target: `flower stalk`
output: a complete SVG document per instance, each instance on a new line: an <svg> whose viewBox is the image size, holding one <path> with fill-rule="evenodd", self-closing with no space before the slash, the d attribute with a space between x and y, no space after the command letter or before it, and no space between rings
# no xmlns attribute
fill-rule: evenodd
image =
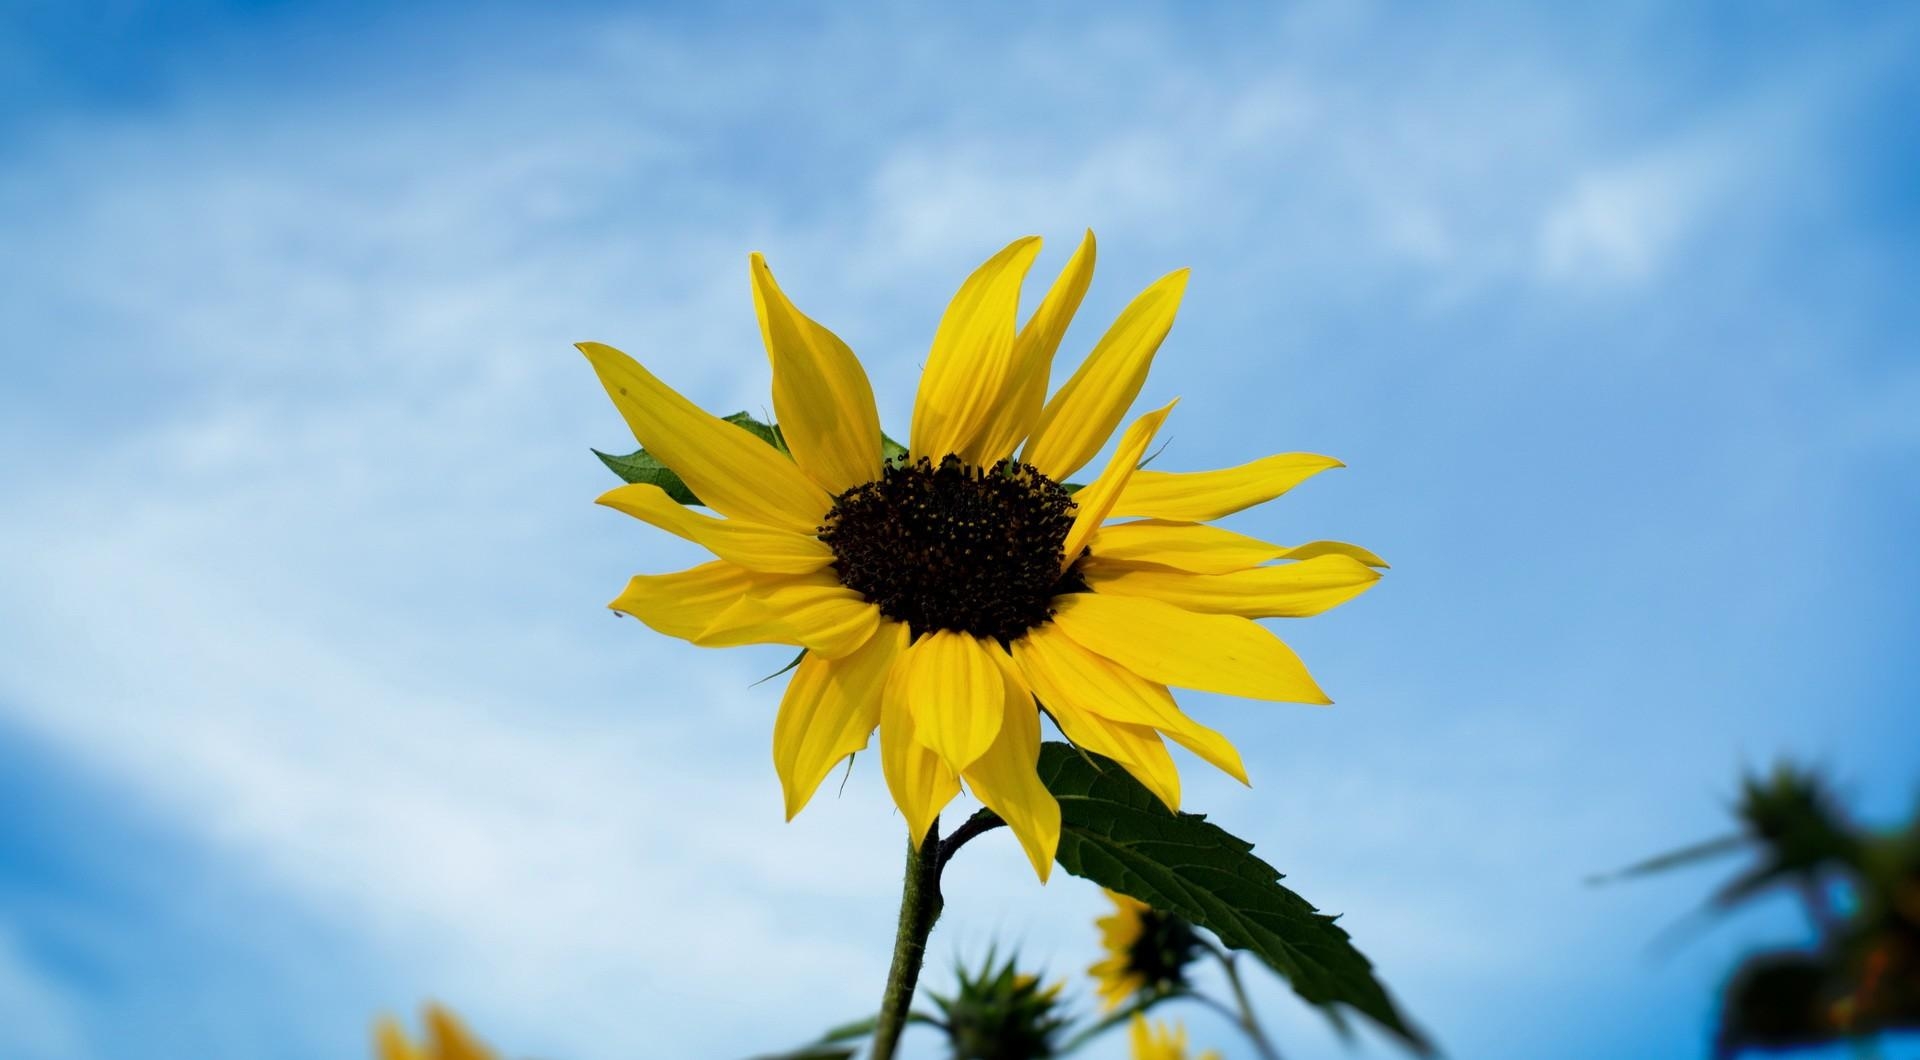
<svg viewBox="0 0 1920 1060"><path fill-rule="evenodd" d="M1266 1035L1255 1014L1238 972L1234 956L1216 947L1209 945L1212 954L1222 966L1235 1000L1237 1012L1226 1011L1247 1036L1263 1060L1281 1060L1280 1055Z"/></svg>
<svg viewBox="0 0 1920 1060"><path fill-rule="evenodd" d="M909 843L893 957L874 1032L871 1057L875 1060L891 1060L908 1019L929 936L944 906L939 881L942 860L937 817L920 846Z"/></svg>

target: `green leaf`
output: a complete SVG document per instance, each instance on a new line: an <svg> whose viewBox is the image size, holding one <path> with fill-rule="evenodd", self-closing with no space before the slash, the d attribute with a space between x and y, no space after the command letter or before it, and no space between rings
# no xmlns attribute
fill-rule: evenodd
<svg viewBox="0 0 1920 1060"><path fill-rule="evenodd" d="M860 1050L856 1047L822 1043L818 1043L787 1052L776 1054L769 1054L753 1058L753 1060L852 1060Z"/></svg>
<svg viewBox="0 0 1920 1060"><path fill-rule="evenodd" d="M898 441L882 433L882 454L883 462L895 464L906 464L908 455L908 449Z"/></svg>
<svg viewBox="0 0 1920 1060"><path fill-rule="evenodd" d="M1336 1006L1347 1006L1367 1016L1419 1055L1433 1055L1433 1045L1405 1019L1343 928L1279 882L1282 874L1252 853L1252 846L1197 815L1174 813L1112 761L1055 741L1042 746L1038 775L1059 801L1064 822L1056 860L1067 871L1209 929L1227 946L1253 954L1289 982L1300 998L1337 1016Z"/></svg>
<svg viewBox="0 0 1920 1060"><path fill-rule="evenodd" d="M1735 835L1705 841L1659 855L1611 872L1588 877L1588 884L1602 884L1637 876L1653 874L1685 866L1740 850L1747 845L1747 837Z"/></svg>
<svg viewBox="0 0 1920 1060"><path fill-rule="evenodd" d="M684 505L698 505L702 503L677 473L643 448L623 456L593 450L594 454L611 470L625 482L652 484L664 490L673 500ZM779 426L760 421L744 410L722 418L727 421L746 430L783 453L791 456Z"/></svg>
<svg viewBox="0 0 1920 1060"><path fill-rule="evenodd" d="M745 411L740 411L722 418L726 421L741 427L754 434L769 445L790 456L790 452L783 433L777 425L760 421Z"/></svg>
<svg viewBox="0 0 1920 1060"><path fill-rule="evenodd" d="M643 449L624 456L613 455L594 449L594 454L611 470L625 482L652 484L664 490L673 500L684 505L697 505L701 503L678 475Z"/></svg>
<svg viewBox="0 0 1920 1060"><path fill-rule="evenodd" d="M820 1040L823 1043L834 1043L860 1039L871 1035L878 1023L878 1016L870 1016L862 1019L851 1021L831 1029L823 1034Z"/></svg>

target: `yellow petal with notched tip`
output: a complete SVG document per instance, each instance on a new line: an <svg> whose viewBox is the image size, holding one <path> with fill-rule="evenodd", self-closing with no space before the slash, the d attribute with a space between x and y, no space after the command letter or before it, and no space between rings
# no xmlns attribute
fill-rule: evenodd
<svg viewBox="0 0 1920 1060"><path fill-rule="evenodd" d="M919 738L907 697L909 672L898 660L884 684L880 728L882 770L889 789L908 826L911 843L919 847L941 812L959 791L958 775Z"/></svg>
<svg viewBox="0 0 1920 1060"><path fill-rule="evenodd" d="M970 463L982 463L979 447L1013 372L1013 352L1020 286L1041 246L1037 236L1017 240L983 264L964 282L941 319L920 380L910 433L911 455L938 462L948 454L957 454Z"/></svg>
<svg viewBox="0 0 1920 1060"><path fill-rule="evenodd" d="M1277 454L1232 468L1213 471L1184 473L1141 470L1133 476L1114 507L1111 515L1194 522L1212 520L1276 498L1308 478L1330 468L1345 466L1333 458L1307 453Z"/></svg>
<svg viewBox="0 0 1920 1060"><path fill-rule="evenodd" d="M978 448L987 463L1012 455L1016 447L1036 427L1045 401L1052 361L1068 326L1090 284L1096 256L1094 236L1090 229L1034 314L1015 337L1012 377L985 430Z"/></svg>
<svg viewBox="0 0 1920 1060"><path fill-rule="evenodd" d="M620 595L608 605L611 609L631 615L660 633L692 642L712 625L717 618L742 599L754 582L754 574L735 564L720 560L671 574L634 576Z"/></svg>
<svg viewBox="0 0 1920 1060"><path fill-rule="evenodd" d="M762 255L754 253L750 261L756 310L773 371L773 399L776 418L795 461L814 481L834 495L879 477L881 466L881 431L871 385L856 356L837 336L799 311L780 290Z"/></svg>
<svg viewBox="0 0 1920 1060"><path fill-rule="evenodd" d="M866 643L880 623L879 610L856 591L847 588L828 570L805 576L755 579L737 603L717 617L693 642L706 646L728 646L753 643L780 643L797 645L830 658L842 658Z"/></svg>
<svg viewBox="0 0 1920 1060"><path fill-rule="evenodd" d="M875 635L861 648L842 659L832 660L809 652L797 666L785 692L774 724L773 757L782 787L788 821L796 815L840 760L866 746L880 719L885 682L908 639L907 626L884 620Z"/></svg>
<svg viewBox="0 0 1920 1060"><path fill-rule="evenodd" d="M1049 877L1060 835L1061 814L1057 800L1037 776L1040 736L1037 709L1011 661L997 645L985 649L993 653L992 665L1004 683L1003 695L1007 705L1006 716L990 748L962 773L975 795L1010 826L1043 884Z"/></svg>
<svg viewBox="0 0 1920 1060"><path fill-rule="evenodd" d="M955 770L964 770L988 750L997 735L1008 708L1004 681L990 653L997 650L971 635L944 629L919 638L908 650L903 661L908 671L907 701L913 713L917 737Z"/></svg>
<svg viewBox="0 0 1920 1060"><path fill-rule="evenodd" d="M1036 628L1014 646L1014 656L1037 690L1049 688L1089 712L1117 723L1153 727L1245 785L1248 780L1240 754L1222 734L1195 721L1180 710L1165 686L1140 676L1126 666L1090 651L1053 624Z"/></svg>
<svg viewBox="0 0 1920 1060"><path fill-rule="evenodd" d="M1110 512L1117 498L1121 495L1156 433L1176 403L1177 399L1160 409L1142 416L1130 426L1098 479L1075 494L1076 515L1063 546L1062 571L1071 566Z"/></svg>
<svg viewBox="0 0 1920 1060"><path fill-rule="evenodd" d="M1089 592L1056 597L1054 622L1078 644L1154 682L1257 699L1319 704L1330 703L1292 650L1257 622L1236 616L1194 613L1153 599Z"/></svg>
<svg viewBox="0 0 1920 1060"><path fill-rule="evenodd" d="M1172 326L1188 280L1188 270L1181 269L1155 282L1129 304L1075 373L1045 406L1022 458L1056 481L1063 481L1097 455L1137 397L1147 377L1154 355Z"/></svg>
<svg viewBox="0 0 1920 1060"><path fill-rule="evenodd" d="M831 497L785 456L746 430L704 412L622 352L601 343L578 343L640 444L678 474L705 504L728 516L813 534L831 505Z"/></svg>
<svg viewBox="0 0 1920 1060"><path fill-rule="evenodd" d="M1390 566L1376 554L1360 546L1334 541L1315 541L1296 546L1283 546L1207 524L1152 519L1102 525L1088 542L1091 553L1085 561L1088 570L1097 567L1158 567L1200 574L1224 574L1260 566L1271 561L1312 559L1328 555L1344 555L1375 568Z"/></svg>
<svg viewBox="0 0 1920 1060"><path fill-rule="evenodd" d="M1349 557L1371 567L1384 569L1390 567L1386 561L1371 551L1362 547L1342 542L1321 540L1307 543L1284 550L1279 559L1305 560L1327 555L1340 555Z"/></svg>
<svg viewBox="0 0 1920 1060"><path fill-rule="evenodd" d="M721 558L751 570L770 573L803 574L822 569L833 562L832 550L815 536L737 519L718 519L699 514L673 500L664 490L651 484L639 483L620 486L598 497L597 503L625 513L706 548Z"/></svg>
<svg viewBox="0 0 1920 1060"><path fill-rule="evenodd" d="M1371 588L1381 577L1377 571L1349 556L1328 554L1311 559L1220 574L1197 574L1163 569L1088 567L1083 574L1090 588L1099 593L1153 598L1191 611L1236 615L1248 618L1305 617L1327 611Z"/></svg>

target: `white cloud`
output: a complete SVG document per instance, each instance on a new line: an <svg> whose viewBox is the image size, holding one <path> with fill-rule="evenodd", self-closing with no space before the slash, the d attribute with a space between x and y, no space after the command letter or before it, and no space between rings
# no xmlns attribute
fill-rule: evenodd
<svg viewBox="0 0 1920 1060"><path fill-rule="evenodd" d="M1537 250L1540 272L1549 281L1587 284L1636 283L1654 279L1711 201L1728 166L1719 158L1696 148L1659 153L1624 164L1609 166L1583 174L1548 209L1540 225Z"/></svg>

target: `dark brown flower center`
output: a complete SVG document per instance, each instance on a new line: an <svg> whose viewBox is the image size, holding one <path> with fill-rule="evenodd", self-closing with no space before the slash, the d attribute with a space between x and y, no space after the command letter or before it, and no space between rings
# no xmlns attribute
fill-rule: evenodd
<svg viewBox="0 0 1920 1060"><path fill-rule="evenodd" d="M1063 547L1077 507L1066 489L1029 465L1004 460L983 471L949 454L937 466L925 457L911 464L888 464L880 478L839 494L818 535L835 553L834 567L843 583L876 604L885 616L908 623L915 636L944 629L1008 642L1050 619L1053 596L1086 589L1076 567L1062 574Z"/></svg>
<svg viewBox="0 0 1920 1060"><path fill-rule="evenodd" d="M1167 989L1183 985L1186 968L1193 960L1201 942L1188 923L1180 917L1149 909L1140 912L1141 931L1127 954L1128 967L1142 977L1150 989Z"/></svg>

